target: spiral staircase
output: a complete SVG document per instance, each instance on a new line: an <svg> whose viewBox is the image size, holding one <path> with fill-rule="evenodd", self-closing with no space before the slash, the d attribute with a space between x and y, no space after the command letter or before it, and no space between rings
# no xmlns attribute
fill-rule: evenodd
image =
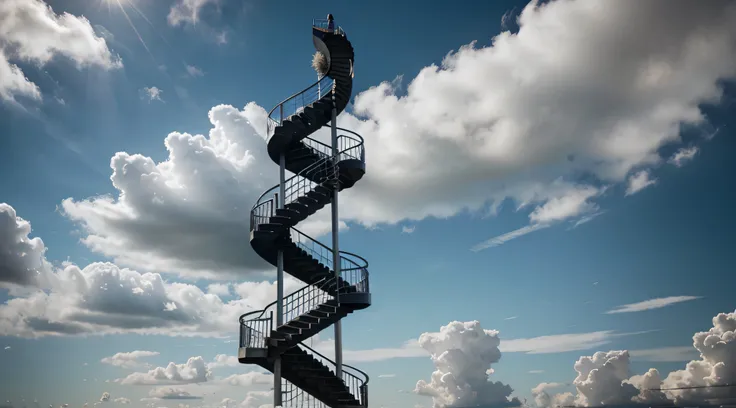
<svg viewBox="0 0 736 408"><path fill-rule="evenodd" d="M273 302L262 310L240 316L239 361L244 364L255 364L273 372L276 358L281 357L282 407L321 407L340 408L368 406L368 376L363 372L343 363L341 371L336 369L336 363L307 346L304 342L353 312L370 306L368 262L360 256L340 250L339 265L340 277L336 276L333 250L298 230L296 226L320 209L333 202L334 193L353 186L365 174L365 154L362 136L341 127L337 142L337 154L333 154L333 147L308 137L332 120L333 105L339 114L348 104L352 91L354 51L342 28L330 29L326 20L313 20L312 31L315 48L327 58L328 70L317 82L274 107L269 114L267 140L268 155L278 165L283 154L286 169L295 175L286 180L284 185L277 185L263 193L251 210L250 245L264 259L276 267L279 250L283 251L283 267L285 272L304 282L305 286L283 298L282 325L276 325L277 302Z"/></svg>

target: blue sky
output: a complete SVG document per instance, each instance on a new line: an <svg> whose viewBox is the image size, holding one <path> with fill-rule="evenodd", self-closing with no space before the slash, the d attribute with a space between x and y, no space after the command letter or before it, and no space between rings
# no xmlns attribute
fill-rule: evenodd
<svg viewBox="0 0 736 408"><path fill-rule="evenodd" d="M109 391L111 404L257 407L268 403L268 384L251 384L253 367L234 364L238 315L273 299L273 271L261 265L247 243L247 213L258 195L276 180L277 168L265 155L263 111L313 82L310 19L333 13L356 49L353 101L338 122L366 137L367 176L344 196L341 247L369 259L373 305L343 321L345 360L369 373L373 407L442 406L438 395L462 396L430 381L433 371L449 372L432 361L446 349L433 349L423 340L445 339L472 361L488 350L501 351L490 378L508 385L531 406L547 407L550 399L583 405L631 397L647 387L635 376L657 368L657 379L645 384L703 385L708 379L677 377L689 360L704 361L709 369L735 355L727 333L736 329L732 248L735 229L733 175L736 43L734 6L714 2L708 7L653 1L640 8L627 3L555 1L537 7L520 2L425 3L420 12L414 4L396 2L293 4L259 1L64 1L10 0L1 5L0 53L0 204L0 267L0 406L92 405ZM627 355L601 353L592 364L605 376L603 361L624 369L627 377L592 384L593 393L575 389L589 376L572 367L582 355L628 349ZM481 346L462 336L480 329L468 322L462 333L439 329L454 321L479 322L485 341ZM171 364L186 380L157 381L148 371ZM306 230L328 243L324 212ZM702 345L698 331L721 337L723 346ZM312 342L320 350L330 351L331 329ZM462 383L478 373L469 368L450 372ZM154 299L142 306L131 294L137 289ZM167 302L177 306L179 321L162 311ZM185 315L200 312L205 317L187 326ZM533 392L540 383L557 384ZM153 196L167 197L155 206Z"/></svg>

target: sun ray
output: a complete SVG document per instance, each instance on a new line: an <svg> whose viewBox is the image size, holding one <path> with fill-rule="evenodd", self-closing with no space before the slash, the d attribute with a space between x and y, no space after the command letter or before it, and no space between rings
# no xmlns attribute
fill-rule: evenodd
<svg viewBox="0 0 736 408"><path fill-rule="evenodd" d="M164 42L167 46L171 46L170 45L164 36L157 30L155 25L153 25L151 21L146 17L144 13L141 12L139 8L137 8L133 2L128 2L128 6L129 4L133 9L135 11L148 23Z"/></svg>
<svg viewBox="0 0 736 408"><path fill-rule="evenodd" d="M124 8L120 0L112 0L116 2L131 27L137 36L139 40L153 60L156 61L155 57L153 55L147 45L138 31L127 13Z"/></svg>

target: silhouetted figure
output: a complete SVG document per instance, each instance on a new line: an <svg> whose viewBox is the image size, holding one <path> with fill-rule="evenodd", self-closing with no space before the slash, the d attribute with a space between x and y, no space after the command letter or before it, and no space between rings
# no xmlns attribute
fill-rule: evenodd
<svg viewBox="0 0 736 408"><path fill-rule="evenodd" d="M328 23L327 30L331 32L334 32L334 18L332 14L328 14L327 17Z"/></svg>

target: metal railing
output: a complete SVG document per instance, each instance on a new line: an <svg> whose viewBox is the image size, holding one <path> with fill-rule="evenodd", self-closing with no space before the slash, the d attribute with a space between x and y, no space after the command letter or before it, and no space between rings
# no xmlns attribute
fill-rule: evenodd
<svg viewBox="0 0 736 408"><path fill-rule="evenodd" d="M340 286L355 286L356 292L369 293L369 284L368 261L358 255L344 251L339 251L340 255L340 276L343 281ZM293 227L290 229L291 241L313 258L329 269L334 272L333 249L314 239Z"/></svg>
<svg viewBox="0 0 736 408"><path fill-rule="evenodd" d="M329 21L326 19L313 19L312 27L328 33L331 32L338 35L345 35L345 31L339 26L335 25L333 19L333 27L331 31L329 28Z"/></svg>
<svg viewBox="0 0 736 408"><path fill-rule="evenodd" d="M282 378L282 407L285 408L331 408L330 407L303 390L292 383Z"/></svg>
<svg viewBox="0 0 736 408"><path fill-rule="evenodd" d="M355 293L370 293L368 261L358 255L344 251L340 251L340 283L336 279L334 274L328 275L312 285L307 285L283 298L283 322L287 323L302 315L314 310L320 305L335 298L328 291L332 292L347 287L355 287ZM250 312L240 316L240 347L259 348L268 348L267 339L274 328L274 323L273 319L277 301L273 301L262 310ZM330 270L334 271L332 249L292 227L290 231L291 239L294 244Z"/></svg>
<svg viewBox="0 0 736 408"><path fill-rule="evenodd" d="M346 364L342 364L342 379L349 391L359 402L361 407L368 407L368 388L369 376L364 372L356 368ZM328 358L302 343L301 342L298 346L324 365L336 375L336 363Z"/></svg>
<svg viewBox="0 0 736 408"><path fill-rule="evenodd" d="M332 161L328 156L319 160L285 181L284 205L289 204L306 195L320 185L329 182L337 180L338 174L337 162ZM274 216L278 207L278 193L280 186L278 184L263 193L254 206L251 211L250 226L251 231L257 230L259 225L270 222L270 217Z"/></svg>
<svg viewBox="0 0 736 408"><path fill-rule="evenodd" d="M338 161L352 159L359 160L365 163L365 154L364 139L357 133L341 127L337 127L338 131L350 133L352 135L339 135L337 139ZM303 144L312 149L317 155L332 156L332 147L326 144L308 137L302 140Z"/></svg>
<svg viewBox="0 0 736 408"><path fill-rule="evenodd" d="M300 197L304 196L320 184L310 180L318 179L321 183L337 180L338 163L343 160L355 159L365 163L365 155L364 140L359 134L343 128L337 129L353 135L339 135L338 140L338 160L332 160L332 147L309 137L303 140L304 145L320 158L319 160L285 181L285 196L284 205L295 201ZM263 193L256 202L251 210L250 223L250 231L257 230L259 225L270 222L270 217L274 216L278 207L278 197L279 185L277 184Z"/></svg>
<svg viewBox="0 0 736 408"><path fill-rule="evenodd" d="M283 319L285 323L293 320L297 317L307 313L334 297L322 289L335 283L335 277L326 277L316 284L307 285L283 298ZM241 335L240 340L240 347L253 348L268 348L267 339L274 327L274 317L277 302L273 301L262 310L250 312L240 316Z"/></svg>
<svg viewBox="0 0 736 408"><path fill-rule="evenodd" d="M284 120L288 120L292 116L301 113L305 107L317 101L326 96L332 91L335 84L333 79L327 76L324 76L316 82L299 92L293 95L276 105L269 113L267 123L267 134L266 141L268 142L273 135L276 126L281 125Z"/></svg>

